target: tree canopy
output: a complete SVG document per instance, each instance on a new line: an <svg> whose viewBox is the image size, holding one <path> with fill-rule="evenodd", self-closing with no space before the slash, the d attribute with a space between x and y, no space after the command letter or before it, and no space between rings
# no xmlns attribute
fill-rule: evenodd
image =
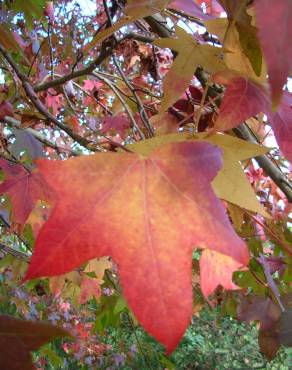
<svg viewBox="0 0 292 370"><path fill-rule="evenodd" d="M74 305L76 312L94 301L101 307L93 328L83 321L81 332L89 336L104 329L109 314L113 322L124 309L132 326L139 325L165 347L167 355L175 350L195 314L205 301L213 307L219 305L224 313L246 322L259 321L259 346L268 359L273 359L281 345L291 346L292 196L291 172L292 148L292 94L289 90L292 65L292 4L290 0L271 1L267 0L127 0L55 0L0 1L0 155L1 181L0 186L1 256L0 267L6 284L16 289L28 288L30 302L44 295L47 304ZM51 320L48 307L38 304L39 315L25 314L24 296L15 301L19 317L57 322L63 329L45 323L0 316L0 364L7 369L20 368L15 362L16 353L25 370L33 368L29 352L58 336L79 335L65 321Z"/></svg>

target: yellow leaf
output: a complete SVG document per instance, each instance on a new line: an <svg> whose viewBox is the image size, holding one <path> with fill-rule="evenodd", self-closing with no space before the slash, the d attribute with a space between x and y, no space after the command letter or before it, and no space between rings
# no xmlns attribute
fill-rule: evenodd
<svg viewBox="0 0 292 370"><path fill-rule="evenodd" d="M241 231L244 218L244 213L241 208L232 204L233 203L229 203L228 206L228 211L232 221L232 223L234 227L237 231Z"/></svg>
<svg viewBox="0 0 292 370"><path fill-rule="evenodd" d="M147 16L158 12L166 8L170 0L128 0L127 5L125 9L125 13L133 18L143 18Z"/></svg>
<svg viewBox="0 0 292 370"><path fill-rule="evenodd" d="M223 167L214 180L212 185L216 194L220 198L247 210L258 213L269 219L269 215L258 201L254 191L247 178L239 161L265 154L268 148L227 135L217 133L209 137L204 133L193 135L185 133L181 134L175 134L163 135L147 140L136 143L128 146L131 150L142 155L147 155L158 146L169 143L190 140L205 140L223 149Z"/></svg>
<svg viewBox="0 0 292 370"><path fill-rule="evenodd" d="M240 44L239 35L237 30L235 26L228 26L228 22L227 18L218 18L206 21L205 20L206 29L212 34L217 35L220 41L223 45L224 53L224 60L228 68L236 71L243 75L253 79L258 82L262 83L266 81L267 72L265 63L262 60L262 68L260 76L256 75L249 60L245 54Z"/></svg>
<svg viewBox="0 0 292 370"><path fill-rule="evenodd" d="M90 260L85 269L84 272L91 273L89 272L94 272L96 275L96 279L100 280L102 283L104 275L106 269L110 269L112 267L112 263L109 259L109 257L101 257L103 258Z"/></svg>
<svg viewBox="0 0 292 370"><path fill-rule="evenodd" d="M76 271L73 271L66 274L61 275L52 277L49 280L49 286L50 290L53 294L57 296L61 294L61 292L64 297L65 291L66 290L67 290L68 285L72 285L77 286L81 284L81 278L80 274ZM65 285L67 283L66 289L64 291Z"/></svg>
<svg viewBox="0 0 292 370"><path fill-rule="evenodd" d="M129 1L125 9L125 16L112 26L102 31L97 33L95 37L84 47L83 52L86 53L97 44L101 42L108 37L125 25L132 23L139 19L156 13L164 9L168 5L169 0L147 0L149 1L141 0L133 0Z"/></svg>
<svg viewBox="0 0 292 370"><path fill-rule="evenodd" d="M169 48L178 52L178 54L164 80L163 85L164 96L161 105L159 115L163 114L167 109L170 106L176 102L184 92L188 86L192 78L197 67L201 66L206 70L211 73L220 71L225 69L226 67L221 57L221 53L222 49L207 45L201 45L189 34L181 28L176 26L175 30L177 38L155 39L154 44L160 47Z"/></svg>

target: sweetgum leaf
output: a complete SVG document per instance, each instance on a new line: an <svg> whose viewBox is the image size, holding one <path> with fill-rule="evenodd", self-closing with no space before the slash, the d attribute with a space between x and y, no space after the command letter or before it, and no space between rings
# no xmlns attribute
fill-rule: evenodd
<svg viewBox="0 0 292 370"><path fill-rule="evenodd" d="M256 81L262 82L266 80L266 74L267 76L266 67L264 61L262 63L261 73L260 76L257 76L252 66L250 61L246 55L244 51L240 42L240 36L238 31L235 26L232 27L226 18L216 18L204 22L206 27L210 33L217 35L219 39L223 46L225 52L223 58L225 63L229 70L233 70L245 76L253 78Z"/></svg>
<svg viewBox="0 0 292 370"><path fill-rule="evenodd" d="M71 335L62 329L49 324L30 321L26 321L18 319L5 315L0 315L0 368L7 370L16 370L20 369L25 370L33 370L34 368L32 362L31 357L29 352L37 349L44 344L58 337L70 336Z"/></svg>
<svg viewBox="0 0 292 370"><path fill-rule="evenodd" d="M292 50L291 46L292 32L292 4L291 0L284 0L272 2L269 0L256 0L255 3L256 17L256 21L258 28L258 35L267 64L269 77L272 93L272 100L274 106L278 105L282 96L282 90L283 86L286 82L289 71L292 65Z"/></svg>
<svg viewBox="0 0 292 370"><path fill-rule="evenodd" d="M236 127L250 117L264 111L268 115L268 120L271 125L278 144L281 150L288 160L292 163L292 146L291 142L292 138L292 94L285 91L282 99L276 112L272 111L269 97L266 90L263 85L258 84L248 78L231 73L219 73L213 77L215 81L227 85L227 87L220 108L218 117L215 123L215 130L224 131Z"/></svg>
<svg viewBox="0 0 292 370"><path fill-rule="evenodd" d="M292 309L290 308L286 310L288 311L282 313L280 318L279 329L279 337L280 343L288 347L292 347Z"/></svg>
<svg viewBox="0 0 292 370"><path fill-rule="evenodd" d="M12 221L16 223L24 224L29 216L35 205L38 200L53 200L54 196L41 174L34 171L30 172L20 165L0 158L0 168L4 171L5 179L0 185L0 194L8 194L11 200L13 208Z"/></svg>
<svg viewBox="0 0 292 370"><path fill-rule="evenodd" d="M38 160L38 170L58 195L58 199L49 219L39 233L26 279L63 274L93 258L111 255L118 265L125 296L135 315L144 328L165 346L169 352L175 348L189 323L192 312L191 262L192 248L198 246L211 249L229 256L242 265L247 265L249 258L247 247L235 233L230 224L222 204L213 192L210 183L221 167L221 150L209 143L196 141L170 144L159 147L147 156L143 156L133 153L102 153L61 161ZM64 178L71 180L64 183Z"/></svg>
<svg viewBox="0 0 292 370"><path fill-rule="evenodd" d="M223 254L213 251L209 250L205 250L202 254L200 261L200 281L201 289L203 294L206 298L215 291L216 288L219 284L226 289L230 290L235 289L241 289L232 282L232 276L233 272L239 269L242 265L232 258ZM225 265L224 269L221 268Z"/></svg>
<svg viewBox="0 0 292 370"><path fill-rule="evenodd" d="M282 98L281 102L278 108L277 112L268 112L268 118L271 124L278 144L281 150L288 160L292 163L292 94L285 91Z"/></svg>
<svg viewBox="0 0 292 370"><path fill-rule="evenodd" d="M239 161L264 154L268 151L265 147L258 145L227 135L217 133L214 135L207 135L203 133L192 135L184 133L172 134L157 136L149 140L145 140L128 146L130 150L142 155L149 155L151 151L163 144L176 142L180 142L186 140L205 140L210 143L217 146L223 150L223 165L219 173L211 183L216 195L220 198L256 213L259 213L265 217L270 217L265 210L260 204L256 197L255 193L249 182Z"/></svg>
<svg viewBox="0 0 292 370"><path fill-rule="evenodd" d="M229 73L219 73L213 77L216 82L225 84L227 87L220 108L219 115L215 123L215 129L221 131L230 130L246 120L262 111L263 112L269 109L269 99L265 90L262 86L243 76L242 76L228 72Z"/></svg>
<svg viewBox="0 0 292 370"><path fill-rule="evenodd" d="M229 23L228 31L227 32L235 26L238 32L239 36L239 40L242 48L245 54L249 60L251 64L256 75L259 76L261 72L262 66L262 57L261 50L257 36L256 28L252 24L252 18L247 12L246 2L239 0L219 0L220 4L222 5L226 12L228 17Z"/></svg>
<svg viewBox="0 0 292 370"><path fill-rule="evenodd" d="M125 16L120 19L112 26L102 31L97 33L94 37L89 43L84 46L83 52L86 53L98 43L102 42L103 40L111 35L122 27L128 24L136 21L137 19L146 17L156 13L165 8L168 4L170 0L154 0L149 2L148 0L128 0L125 9Z"/></svg>
<svg viewBox="0 0 292 370"><path fill-rule="evenodd" d="M164 96L160 108L160 114L164 113L169 107L176 102L188 87L197 67L201 66L209 72L217 72L225 69L226 67L221 57L221 49L208 45L201 45L189 34L177 25L175 29L177 38L173 38L155 39L154 44L162 48L169 48L178 52L178 54L164 80L163 85Z"/></svg>
<svg viewBox="0 0 292 370"><path fill-rule="evenodd" d="M10 151L13 155L15 158L20 159L21 157L21 153L25 151L29 156L32 160L33 159L44 156L43 147L43 145L29 132L25 130L19 129L12 129L12 131L15 137L15 141L14 142L10 147Z"/></svg>

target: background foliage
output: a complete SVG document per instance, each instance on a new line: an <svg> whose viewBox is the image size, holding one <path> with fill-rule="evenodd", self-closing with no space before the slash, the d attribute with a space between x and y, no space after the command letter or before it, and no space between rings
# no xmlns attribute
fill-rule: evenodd
<svg viewBox="0 0 292 370"><path fill-rule="evenodd" d="M7 369L24 368L52 369L149 369L289 369L291 362L291 295L292 243L291 224L292 96L290 92L292 12L290 0L273 1L127 0L55 0L0 0L0 142L1 192L0 215L1 226L0 257L1 282L0 291L0 367Z"/></svg>

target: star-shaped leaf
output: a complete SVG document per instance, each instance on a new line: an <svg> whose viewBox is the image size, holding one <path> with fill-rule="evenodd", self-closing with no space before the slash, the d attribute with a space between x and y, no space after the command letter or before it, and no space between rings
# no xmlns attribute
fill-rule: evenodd
<svg viewBox="0 0 292 370"><path fill-rule="evenodd" d="M246 265L249 259L247 247L235 233L230 224L222 204L213 191L210 184L221 167L221 150L205 141L175 143L161 146L152 151L146 156L134 153L102 153L61 161L38 160L38 169L52 188L58 195L58 199L49 219L39 233L26 279L63 274L95 257L111 255L118 266L125 297L137 318L144 328L165 346L169 352L175 348L189 324L192 312L191 263L192 248L196 247L212 249L230 257L242 265Z"/></svg>
<svg viewBox="0 0 292 370"><path fill-rule="evenodd" d="M29 216L35 205L38 200L46 200L51 201L54 197L46 182L41 174L34 171L29 171L19 164L0 159L0 168L4 171L5 177L4 181L0 185L0 194L8 194L10 198L13 208L12 217L12 221L16 223L24 224Z"/></svg>
<svg viewBox="0 0 292 370"><path fill-rule="evenodd" d="M169 106L175 103L188 87L191 80L197 67L202 65L208 72L217 72L226 68L224 62L222 61L220 48L217 48L210 45L201 45L189 34L181 28L177 26L175 29L177 38L155 39L154 44L163 48L169 48L178 52L178 54L164 80L163 86L164 96L161 104L160 111L161 114L165 112Z"/></svg>
<svg viewBox="0 0 292 370"><path fill-rule="evenodd" d="M223 83L227 86L220 108L218 117L215 123L215 130L221 131L228 130L237 126L252 116L262 112L266 113L275 135L278 144L281 150L288 160L292 163L292 121L291 117L292 107L292 94L288 92L283 92L283 97L276 112L272 112L269 96L264 86L256 83L248 78L228 73L229 74L219 74L214 76L215 81Z"/></svg>

